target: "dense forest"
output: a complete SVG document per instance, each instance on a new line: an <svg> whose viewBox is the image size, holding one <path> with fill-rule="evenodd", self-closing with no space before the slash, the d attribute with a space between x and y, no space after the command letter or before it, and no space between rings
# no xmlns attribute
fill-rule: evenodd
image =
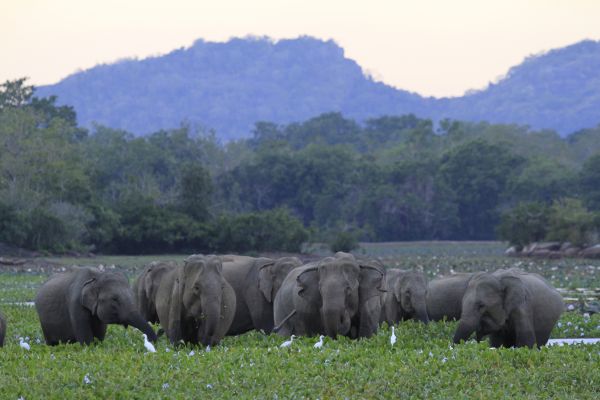
<svg viewBox="0 0 600 400"><path fill-rule="evenodd" d="M520 64L511 68L503 78L481 90L450 98L428 98L375 81L353 60L345 56L344 49L333 41L324 41L309 37L276 41L266 38L251 37L220 43L197 40L190 48L181 48L164 55L139 60L127 59L77 72L55 84L38 88L40 97L56 95L60 104L74 107L80 125L91 130L94 122L140 135L146 135L161 129L170 129L184 120L216 130L219 138L225 140L248 138L254 123L261 120L282 124L305 120L326 112L335 111L361 122L383 115L402 115L411 113L438 122L445 118L467 121L488 121L496 123L514 123L530 126L534 129L553 129L564 136L577 130L596 126L599 120L600 98L600 42L589 40L529 57Z"/></svg>
<svg viewBox="0 0 600 400"><path fill-rule="evenodd" d="M588 231L597 230L600 207L600 127L578 131L564 140L554 131L532 130L523 126L444 120L437 124L413 115L383 116L360 123L339 113L326 113L299 123L280 125L268 121L256 122L249 139L221 143L214 134L189 124L139 137L129 132L98 125L89 130L79 127L73 107L57 104L55 97L35 97L34 89L23 79L0 85L0 242L19 247L50 252L85 251L132 253L286 250L296 252L304 241L332 241L342 233L364 241L428 240L433 239L476 240L503 238L516 228L514 223L556 208L584 217ZM537 239L546 233L534 232Z"/></svg>

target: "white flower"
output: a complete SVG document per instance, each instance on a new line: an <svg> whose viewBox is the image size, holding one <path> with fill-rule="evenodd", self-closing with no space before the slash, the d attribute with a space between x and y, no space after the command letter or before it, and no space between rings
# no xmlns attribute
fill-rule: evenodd
<svg viewBox="0 0 600 400"><path fill-rule="evenodd" d="M83 380L85 384L91 384L92 382L87 373L86 375L85 375Z"/></svg>
<svg viewBox="0 0 600 400"><path fill-rule="evenodd" d="M567 323L567 326L572 326L572 324L569 320Z"/></svg>
<svg viewBox="0 0 600 400"><path fill-rule="evenodd" d="M573 311L575 308L573 304L569 304L567 308L568 311Z"/></svg>
<svg viewBox="0 0 600 400"><path fill-rule="evenodd" d="M213 386L211 384L207 384L206 387L208 389L213 389Z"/></svg>
<svg viewBox="0 0 600 400"><path fill-rule="evenodd" d="M189 356L194 356L195 355L195 351L193 350L191 350L188 355Z"/></svg>
<svg viewBox="0 0 600 400"><path fill-rule="evenodd" d="M590 314L586 312L586 313L583 314L583 318L586 319L590 319Z"/></svg>
<svg viewBox="0 0 600 400"><path fill-rule="evenodd" d="M433 354L430 350L429 355L429 357L433 357Z"/></svg>
<svg viewBox="0 0 600 400"><path fill-rule="evenodd" d="M169 388L171 386L167 383L165 383L162 385L162 389L165 390Z"/></svg>
<svg viewBox="0 0 600 400"><path fill-rule="evenodd" d="M448 360L445 356L442 360L442 363L446 363Z"/></svg>
<svg viewBox="0 0 600 400"><path fill-rule="evenodd" d="M169 350L168 346L165 350L165 352L170 352L170 348Z"/></svg>
<svg viewBox="0 0 600 400"><path fill-rule="evenodd" d="M559 321L557 325L559 329L560 328L562 327L562 323L560 322Z"/></svg>

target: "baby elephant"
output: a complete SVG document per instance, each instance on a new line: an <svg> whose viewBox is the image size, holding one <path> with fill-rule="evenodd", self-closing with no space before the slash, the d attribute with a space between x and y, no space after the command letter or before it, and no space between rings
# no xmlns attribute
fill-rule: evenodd
<svg viewBox="0 0 600 400"><path fill-rule="evenodd" d="M539 275L531 273L527 273L517 269L499 270L493 273L477 273L470 279L462 300L462 311L459 323L454 336L455 343L468 339L472 333L476 334L477 341L485 336L490 335L490 344L494 347L504 346L508 347L539 346L546 344L553 328L564 309L564 303L561 295Z"/></svg>
<svg viewBox="0 0 600 400"><path fill-rule="evenodd" d="M39 316L46 343L50 345L78 342L83 345L92 343L95 338L103 341L108 324L120 324L126 326L131 325L146 334L149 340L155 341L157 337L151 327L136 308L132 292L127 279L122 273L113 271L104 272L94 268L84 267L72 267L69 271L54 275L40 287L35 299L35 306Z"/></svg>
<svg viewBox="0 0 600 400"><path fill-rule="evenodd" d="M167 271L161 280L154 302L160 323L172 344L182 341L195 344L199 342L205 346L218 344L225 335L231 324L236 310L236 297L233 289L223 276L221 259L216 256L210 256L192 255L186 259L183 266L178 266Z"/></svg>
<svg viewBox="0 0 600 400"><path fill-rule="evenodd" d="M2 313L0 311L0 347L2 347L4 343L4 340L6 332L6 321Z"/></svg>
<svg viewBox="0 0 600 400"><path fill-rule="evenodd" d="M426 303L427 285L427 281L425 275L421 272L401 270L402 269L386 269L386 286L387 292L383 293L382 298L382 306L380 322L386 322L391 325L403 320L415 319L425 323L429 322Z"/></svg>

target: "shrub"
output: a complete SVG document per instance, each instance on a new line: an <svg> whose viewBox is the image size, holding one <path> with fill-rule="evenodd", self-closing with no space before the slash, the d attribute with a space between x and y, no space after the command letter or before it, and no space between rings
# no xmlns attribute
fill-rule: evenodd
<svg viewBox="0 0 600 400"><path fill-rule="evenodd" d="M349 252L359 247L359 243L357 237L354 233L346 231L341 231L334 236L330 241L329 246L332 252L339 252L337 251Z"/></svg>
<svg viewBox="0 0 600 400"><path fill-rule="evenodd" d="M213 245L214 250L220 252L233 251L237 252L260 251L278 251L299 252L302 244L308 239L308 233L300 221L285 209L276 209L268 211L234 215L225 215L217 218L213 227L215 234Z"/></svg>
<svg viewBox="0 0 600 400"><path fill-rule="evenodd" d="M499 238L508 242L512 245L523 247L530 243L536 242L542 240L546 237L548 229L549 211L549 207L542 203L536 202L527 202L519 204L515 207L502 215L500 224L497 229L497 233Z"/></svg>
<svg viewBox="0 0 600 400"><path fill-rule="evenodd" d="M597 232L597 228L595 222L597 217L591 212L586 209L581 200L572 198L565 198L554 201L550 209L548 232L546 239L554 241L569 242L577 246L583 246L594 241Z"/></svg>

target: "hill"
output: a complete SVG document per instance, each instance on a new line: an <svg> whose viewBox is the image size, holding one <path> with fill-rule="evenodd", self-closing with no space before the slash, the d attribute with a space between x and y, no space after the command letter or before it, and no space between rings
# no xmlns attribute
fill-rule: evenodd
<svg viewBox="0 0 600 400"><path fill-rule="evenodd" d="M437 120L444 118L525 124L535 128L555 129L563 134L599 124L600 117L600 42L587 41L526 59L522 64L512 68L505 78L481 91L454 98L427 98L377 82L366 76L356 62L344 56L344 50L334 42L303 37L295 39L275 41L265 38L233 39L225 43L197 41L190 47L175 50L165 55L141 60L130 59L98 66L72 75L56 84L38 88L37 96L57 95L61 104L74 105L81 125L89 126L94 122L143 135L160 129L177 127L183 120L217 130L219 138L226 140L249 136L256 120L284 123L299 121L326 112L335 111L359 120L376 116L412 113Z"/></svg>

